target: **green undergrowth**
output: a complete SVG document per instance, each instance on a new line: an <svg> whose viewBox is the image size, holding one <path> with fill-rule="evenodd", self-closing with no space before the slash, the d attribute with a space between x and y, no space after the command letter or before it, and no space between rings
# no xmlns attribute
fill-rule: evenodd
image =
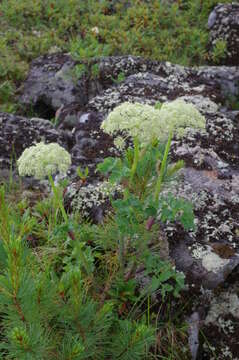
<svg viewBox="0 0 239 360"><path fill-rule="evenodd" d="M205 64L209 58L207 47L208 35L207 24L208 16L213 7L217 4L218 0L179 0L171 2L156 0L149 1L139 0L124 0L117 2L112 1L78 0L1 0L0 5L0 106L1 111L17 112L18 106L16 98L22 82L26 76L31 61L40 55L57 51L71 52L76 59L88 59L95 56L129 54L186 65L194 65ZM217 51L213 54L215 63L219 55L223 55L223 46L218 46ZM78 75L86 69L78 68ZM93 71L97 76L97 66ZM221 0L220 3L229 2L226 0Z"/></svg>
<svg viewBox="0 0 239 360"><path fill-rule="evenodd" d="M109 212L102 224L95 224L84 218L80 212L68 212L64 206L64 185L55 185L49 174L52 191L48 197L30 202L22 195L21 182L17 186L10 183L0 186L0 322L1 329L0 346L0 357L6 359L34 360L55 359L69 360L74 359L124 360L151 359L183 360L190 359L188 344L187 327L182 313L187 301L183 300L184 282L184 274L176 270L166 253L162 251L161 224L176 221L186 230L194 228L193 207L184 200L161 194L163 187L168 186L183 164L180 160L177 164L170 164L169 154L171 134L166 145L159 146L157 140L141 148L136 137L134 147L127 149L121 159L107 158L97 169L110 183L121 185L122 191L116 200L111 198ZM87 169L79 169L78 174L83 183L88 175Z"/></svg>

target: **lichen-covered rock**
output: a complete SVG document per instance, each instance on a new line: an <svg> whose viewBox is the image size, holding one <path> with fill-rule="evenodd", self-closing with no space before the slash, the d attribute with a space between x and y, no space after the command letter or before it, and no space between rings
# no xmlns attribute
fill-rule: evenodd
<svg viewBox="0 0 239 360"><path fill-rule="evenodd" d="M78 105L78 111L88 110L99 111L105 114L121 103L127 101L136 101L151 104L160 101L174 100L180 96L202 96L216 103L222 102L224 95L230 96L236 96L239 92L238 88L239 76L238 68L214 67L189 68L177 65L144 59L140 57L130 56L108 57L90 60L86 67L88 71L82 75L81 79L77 79L73 68L78 64L67 54L58 53L40 57L32 62L28 77L23 86L20 101L26 107L30 107L41 117L49 119L54 117L57 109L74 103ZM94 78L91 73L92 64L97 64L99 69L98 77ZM118 76L123 74L125 80L117 83Z"/></svg>
<svg viewBox="0 0 239 360"><path fill-rule="evenodd" d="M47 119L53 118L55 115L55 111L62 105L67 105L77 101L80 105L84 105L87 101L87 93L84 81L77 81L73 73L73 69L75 65L75 61L67 54L58 54L53 54L42 56L33 61L27 78L23 86L22 94L20 98L21 103L26 107L31 107L40 116Z"/></svg>
<svg viewBox="0 0 239 360"><path fill-rule="evenodd" d="M218 86L214 81L213 84L204 84L197 78L196 73L191 69L173 65L168 63L165 64L161 63L146 62L144 69L140 63L139 59L135 59L135 67L138 62L138 72L129 76L121 83L117 86L112 86L90 100L87 105L87 109L107 113L112 110L118 105L124 102L140 102L145 104L153 105L157 102L163 102L177 99L178 97L187 96L202 96L209 99L213 102L220 102L221 98L220 90Z"/></svg>
<svg viewBox="0 0 239 360"><path fill-rule="evenodd" d="M210 40L209 40L211 52L215 51L216 46L219 41L225 41L226 46L225 57L222 57L220 62L229 65L239 65L239 3L229 3L227 4L220 4L216 6L210 14L208 21L208 25L210 32Z"/></svg>
<svg viewBox="0 0 239 360"><path fill-rule="evenodd" d="M197 69L197 76L198 80L205 84L214 86L214 88L219 87L224 100L225 102L225 98L235 97L239 97L239 66L202 66Z"/></svg>
<svg viewBox="0 0 239 360"><path fill-rule="evenodd" d="M25 149L37 142L43 141L47 143L54 142L58 143L66 148L67 146L66 141L64 137L64 133L54 128L53 124L49 121L44 119L34 118L30 119L23 117L5 113L0 113L0 168L8 168L12 162L14 164L14 160L19 158L19 157Z"/></svg>
<svg viewBox="0 0 239 360"><path fill-rule="evenodd" d="M202 359L223 360L233 359L234 360L238 360L238 341L239 327L238 323L239 309L238 284L230 285L230 288L224 288L220 294L215 295L211 294L209 309L202 327L202 331L207 339L208 341L203 343L201 351Z"/></svg>

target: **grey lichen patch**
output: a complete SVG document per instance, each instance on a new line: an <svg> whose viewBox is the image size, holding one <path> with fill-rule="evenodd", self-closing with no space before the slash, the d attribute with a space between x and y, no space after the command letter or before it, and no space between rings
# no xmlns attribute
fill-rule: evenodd
<svg viewBox="0 0 239 360"><path fill-rule="evenodd" d="M67 192L67 196L72 199L71 202L71 207L76 211L80 211L84 217L89 217L92 210L99 207L104 205L107 201L117 193L123 192L121 186L109 183L107 180L103 182L99 182L95 184L90 184L83 186L78 187L77 183L72 183L70 187L68 187Z"/></svg>
<svg viewBox="0 0 239 360"><path fill-rule="evenodd" d="M27 118L21 116L17 116L13 114L0 113L0 162L3 158L3 162L7 163L11 158L18 158L26 148L31 146L35 143L37 143L44 140L47 143L53 142L57 142L59 145L63 145L64 148L68 148L62 132L55 129L53 125L50 121L39 118L33 118L30 120Z"/></svg>
<svg viewBox="0 0 239 360"><path fill-rule="evenodd" d="M210 306L204 321L203 331L208 340L208 341L203 344L203 348L206 354L208 354L210 360L238 360L238 330L239 308L238 287L238 283L233 284L228 289L213 295L210 302Z"/></svg>
<svg viewBox="0 0 239 360"><path fill-rule="evenodd" d="M212 141L221 143L223 141L227 143L231 143L232 142L235 131L235 125L234 125L232 120L228 118L224 115L220 113L215 113L212 118L209 119L207 123L207 129L208 133L212 136Z"/></svg>
<svg viewBox="0 0 239 360"><path fill-rule="evenodd" d="M215 272L213 273L218 273L218 271L222 270L222 268L226 266L230 261L229 259L223 259L213 251L213 249L209 246L208 245L204 246L200 246L199 244L195 244L193 247L192 252L192 256L197 259L201 259L202 261L202 266L208 271Z"/></svg>
<svg viewBox="0 0 239 360"><path fill-rule="evenodd" d="M214 324L218 326L218 319L224 317L224 316L229 314L233 316L234 318L239 319L239 299L237 293L224 292L219 295L219 297L214 297L211 303L211 305L209 311L205 320L205 325Z"/></svg>
<svg viewBox="0 0 239 360"><path fill-rule="evenodd" d="M228 242L233 248L237 248L238 244L236 240L236 231L239 227L238 214L238 183L224 180L218 179L215 171L199 171L192 168L181 169L181 176L174 181L169 188L165 187L161 195L166 195L169 191L176 197L180 197L193 203L194 208L195 220L197 227L196 231L191 231L190 235L192 243L200 242L208 245L212 241ZM177 227L171 223L170 226L166 226L166 230L169 236L174 238L177 233ZM228 188L224 186L228 183Z"/></svg>
<svg viewBox="0 0 239 360"><path fill-rule="evenodd" d="M193 103L200 112L204 114L209 113L214 113L218 111L219 109L219 105L217 104L209 98L201 95L186 95L179 98L182 99L187 102ZM197 88L197 90L203 90L203 88Z"/></svg>

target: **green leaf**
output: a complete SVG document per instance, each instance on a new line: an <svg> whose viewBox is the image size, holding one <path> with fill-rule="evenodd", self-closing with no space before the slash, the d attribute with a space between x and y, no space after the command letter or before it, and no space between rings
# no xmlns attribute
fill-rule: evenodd
<svg viewBox="0 0 239 360"><path fill-rule="evenodd" d="M104 174L106 174L112 171L115 167L119 159L113 158L114 157L109 157L105 159L103 159L105 160L101 163L97 165L97 170Z"/></svg>
<svg viewBox="0 0 239 360"><path fill-rule="evenodd" d="M150 290L153 292L155 291L160 287L161 283L157 277L155 276L153 276L151 282Z"/></svg>
<svg viewBox="0 0 239 360"><path fill-rule="evenodd" d="M172 277L172 273L171 269L169 270L168 268L167 270L163 272L159 275L158 280L162 283L168 280Z"/></svg>

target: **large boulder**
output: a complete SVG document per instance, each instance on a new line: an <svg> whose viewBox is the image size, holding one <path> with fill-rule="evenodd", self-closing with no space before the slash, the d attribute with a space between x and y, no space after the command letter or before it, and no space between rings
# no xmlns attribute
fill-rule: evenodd
<svg viewBox="0 0 239 360"><path fill-rule="evenodd" d="M21 102L24 107L38 113L39 116L48 119L54 118L56 110L62 105L68 105L75 101L82 105L84 105L87 101L87 95L84 81L78 81L75 77L73 71L76 62L67 54L51 54L49 55L43 56L33 61L29 73L28 77L25 82L22 95L20 99Z"/></svg>
<svg viewBox="0 0 239 360"><path fill-rule="evenodd" d="M48 119L54 118L56 110L67 105L71 107L73 103L77 104L78 110L82 112L85 108L106 113L116 105L124 101L139 101L151 103L175 99L179 96L200 94L216 102L222 102L225 96L237 96L239 92L239 73L237 67L212 67L189 68L168 63L163 63L132 56L107 57L100 59L93 59L86 64L82 62L86 69L81 78L77 79L74 69L78 64L67 54L44 55L33 61L27 79L23 85L20 101L24 107L30 108L41 117ZM92 66L98 64L98 77L94 76L91 72Z"/></svg>

